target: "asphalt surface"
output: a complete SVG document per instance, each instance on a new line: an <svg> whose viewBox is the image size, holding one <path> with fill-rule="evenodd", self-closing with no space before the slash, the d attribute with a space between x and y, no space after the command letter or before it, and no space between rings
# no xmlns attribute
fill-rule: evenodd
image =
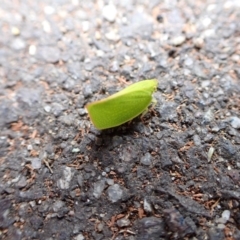
<svg viewBox="0 0 240 240"><path fill-rule="evenodd" d="M0 239L10 240L31 239L49 240L56 239L90 240L94 239L139 240L184 239L234 240L240 239L240 40L240 4L239 0L219 1L162 1L158 0L90 1L72 0L46 1L13 1L1 0L0 9L0 217ZM92 124L84 107L90 102L104 98L137 81L154 78L158 80L157 91L153 94L158 103L143 118L139 117L130 122L116 128L99 131Z"/></svg>

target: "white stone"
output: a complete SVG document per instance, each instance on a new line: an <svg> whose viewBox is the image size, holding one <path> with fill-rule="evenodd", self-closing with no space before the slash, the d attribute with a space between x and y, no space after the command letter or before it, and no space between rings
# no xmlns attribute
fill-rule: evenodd
<svg viewBox="0 0 240 240"><path fill-rule="evenodd" d="M51 6L47 5L49 6L45 6L44 8L44 12L46 15L50 15L54 13L55 11L55 9Z"/></svg>
<svg viewBox="0 0 240 240"><path fill-rule="evenodd" d="M82 24L82 28L83 32L88 32L89 31L90 25L89 21L83 21Z"/></svg>
<svg viewBox="0 0 240 240"><path fill-rule="evenodd" d="M116 5L110 4L109 5L105 5L102 10L103 17L110 22L114 22L116 18L117 14L117 10L115 6Z"/></svg>
<svg viewBox="0 0 240 240"><path fill-rule="evenodd" d="M75 240L85 240L85 238L81 233L79 234L75 237Z"/></svg>
<svg viewBox="0 0 240 240"><path fill-rule="evenodd" d="M48 105L44 106L44 108L45 112L49 113L51 110L51 106L49 105Z"/></svg>
<svg viewBox="0 0 240 240"><path fill-rule="evenodd" d="M30 55L35 55L36 53L36 46L34 45L30 45L28 51Z"/></svg>
<svg viewBox="0 0 240 240"><path fill-rule="evenodd" d="M235 116L234 116L232 117L231 118L231 126L236 129L239 129L240 127L240 118L239 118Z"/></svg>
<svg viewBox="0 0 240 240"><path fill-rule="evenodd" d="M224 210L222 213L222 217L225 221L225 223L229 220L230 216L230 211L228 210Z"/></svg>
<svg viewBox="0 0 240 240"><path fill-rule="evenodd" d="M181 35L174 37L171 41L172 45L177 46L181 45L182 44L183 44L186 39L187 38L183 35Z"/></svg>

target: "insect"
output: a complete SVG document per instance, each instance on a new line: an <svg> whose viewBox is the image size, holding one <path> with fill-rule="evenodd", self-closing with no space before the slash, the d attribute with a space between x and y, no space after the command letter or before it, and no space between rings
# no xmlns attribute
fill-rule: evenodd
<svg viewBox="0 0 240 240"><path fill-rule="evenodd" d="M147 112L148 106L152 103L156 103L155 99L153 99L152 94L156 90L157 86L157 79L152 79L150 80L145 80L135 83L116 93L104 99L87 104L86 107L92 122L97 129L101 130L118 126L131 120L143 113L143 114Z"/></svg>

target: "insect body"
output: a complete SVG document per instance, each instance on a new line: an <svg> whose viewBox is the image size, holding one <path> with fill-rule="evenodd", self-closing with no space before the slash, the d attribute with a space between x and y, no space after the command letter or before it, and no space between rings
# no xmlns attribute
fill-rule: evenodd
<svg viewBox="0 0 240 240"><path fill-rule="evenodd" d="M150 104L154 101L152 97L153 92L157 89L157 79L152 79L150 80L145 80L135 83L116 93L104 99L87 104L86 108L89 114L91 120L96 128L100 130L115 127L127 122L131 120L141 114L145 112Z"/></svg>

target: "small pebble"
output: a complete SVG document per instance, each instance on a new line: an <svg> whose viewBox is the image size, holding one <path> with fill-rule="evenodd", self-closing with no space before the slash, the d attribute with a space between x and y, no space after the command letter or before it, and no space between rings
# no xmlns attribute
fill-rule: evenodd
<svg viewBox="0 0 240 240"><path fill-rule="evenodd" d="M25 49L26 45L25 41L20 38L15 38L12 43L11 45L12 49L17 50L21 50Z"/></svg>
<svg viewBox="0 0 240 240"><path fill-rule="evenodd" d="M50 15L54 13L55 11L55 9L51 6L48 5L44 7L44 12L46 15Z"/></svg>
<svg viewBox="0 0 240 240"><path fill-rule="evenodd" d="M209 109L206 113L205 111L203 118L204 118L204 123L206 124L211 122L214 118L214 114L212 110L213 109Z"/></svg>
<svg viewBox="0 0 240 240"><path fill-rule="evenodd" d="M184 43L186 39L186 37L182 35L180 35L176 37L171 40L172 45L177 46L178 46Z"/></svg>
<svg viewBox="0 0 240 240"><path fill-rule="evenodd" d="M101 180L95 183L94 184L93 196L98 199L102 194L103 191L105 187L105 180Z"/></svg>
<svg viewBox="0 0 240 240"><path fill-rule="evenodd" d="M76 153L80 152L80 149L78 148L73 148L72 151L72 153Z"/></svg>
<svg viewBox="0 0 240 240"><path fill-rule="evenodd" d="M115 6L116 5L110 4L109 5L105 5L102 10L103 17L110 22L114 22L116 18L117 14L117 10Z"/></svg>
<svg viewBox="0 0 240 240"><path fill-rule="evenodd" d="M118 220L117 221L117 225L120 227L125 227L130 225L130 220L126 218L122 218Z"/></svg>
<svg viewBox="0 0 240 240"><path fill-rule="evenodd" d="M49 113L51 110L51 106L48 105L44 106L44 108L45 112Z"/></svg>
<svg viewBox="0 0 240 240"><path fill-rule="evenodd" d="M88 32L89 31L90 25L89 21L83 21L82 24L82 28L83 32Z"/></svg>
<svg viewBox="0 0 240 240"><path fill-rule="evenodd" d="M146 153L141 159L141 161L140 159L141 164L148 166L151 165L152 161L151 160L151 154L150 153Z"/></svg>
<svg viewBox="0 0 240 240"><path fill-rule="evenodd" d="M27 145L27 150L30 151L33 149L33 146L30 144Z"/></svg>
<svg viewBox="0 0 240 240"><path fill-rule="evenodd" d="M85 238L81 233L77 235L74 239L77 240L85 240Z"/></svg>
<svg viewBox="0 0 240 240"><path fill-rule="evenodd" d="M231 118L231 126L236 129L240 129L240 118L239 118L235 116Z"/></svg>
<svg viewBox="0 0 240 240"><path fill-rule="evenodd" d="M222 217L225 221L225 223L229 220L230 216L230 211L228 210L224 210L222 214Z"/></svg>
<svg viewBox="0 0 240 240"><path fill-rule="evenodd" d="M226 226L225 225L220 223L220 224L217 225L217 228L220 229L225 229Z"/></svg>
<svg viewBox="0 0 240 240"><path fill-rule="evenodd" d="M112 179L106 179L107 184L111 186L112 185L114 184L114 180Z"/></svg>
<svg viewBox="0 0 240 240"><path fill-rule="evenodd" d="M111 31L107 33L106 32L105 36L108 40L117 42L118 41L120 40L120 36L115 32L117 31Z"/></svg>
<svg viewBox="0 0 240 240"><path fill-rule="evenodd" d="M61 209L65 204L63 201L59 200L57 200L53 205L53 211L56 212L60 211Z"/></svg>
<svg viewBox="0 0 240 240"><path fill-rule="evenodd" d="M42 163L41 159L37 158L33 158L31 161L31 165L33 169L40 169L42 164Z"/></svg>
<svg viewBox="0 0 240 240"><path fill-rule="evenodd" d="M207 155L208 157L208 162L210 162L213 155L215 149L212 147L210 147Z"/></svg>
<svg viewBox="0 0 240 240"><path fill-rule="evenodd" d="M144 201L143 206L145 211L149 213L153 212L152 211L152 209L151 204L146 200L148 199L144 199Z"/></svg>
<svg viewBox="0 0 240 240"><path fill-rule="evenodd" d="M104 227L104 225L101 221L98 225L97 223L97 228L98 232L102 232Z"/></svg>
<svg viewBox="0 0 240 240"><path fill-rule="evenodd" d="M17 183L17 187L22 188L26 186L27 185L27 181L25 176L21 176L18 182Z"/></svg>
<svg viewBox="0 0 240 240"><path fill-rule="evenodd" d="M29 54L31 55L35 55L37 50L36 46L34 45L30 45L28 51Z"/></svg>
<svg viewBox="0 0 240 240"><path fill-rule="evenodd" d="M123 194L123 191L120 186L121 185L115 184L111 186L110 186L107 191L109 199L112 203L114 203L121 199Z"/></svg>
<svg viewBox="0 0 240 240"><path fill-rule="evenodd" d="M11 31L13 35L17 36L18 35L20 34L20 30L16 27L12 27Z"/></svg>
<svg viewBox="0 0 240 240"><path fill-rule="evenodd" d="M204 39L202 38L195 38L194 40L193 38L193 43L195 47L200 49L201 48L203 47L204 43Z"/></svg>

